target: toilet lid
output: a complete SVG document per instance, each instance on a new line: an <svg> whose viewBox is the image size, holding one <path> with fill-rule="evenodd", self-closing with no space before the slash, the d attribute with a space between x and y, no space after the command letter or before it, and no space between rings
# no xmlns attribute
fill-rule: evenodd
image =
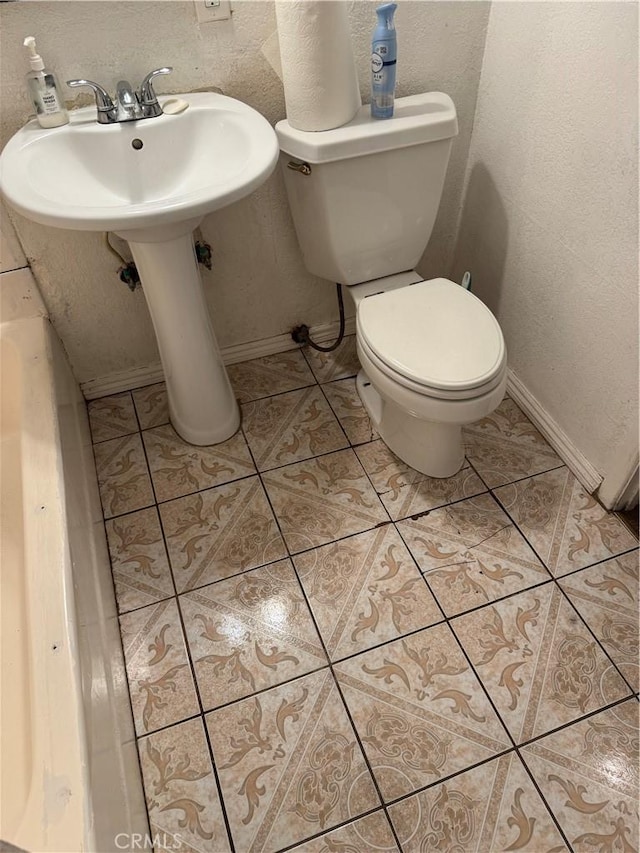
<svg viewBox="0 0 640 853"><path fill-rule="evenodd" d="M365 342L383 363L399 374L419 384L438 389L464 389L478 387L492 380L503 364L505 348L502 332L493 314L477 297L457 284L446 279L438 278L366 297L358 306L358 329Z"/></svg>

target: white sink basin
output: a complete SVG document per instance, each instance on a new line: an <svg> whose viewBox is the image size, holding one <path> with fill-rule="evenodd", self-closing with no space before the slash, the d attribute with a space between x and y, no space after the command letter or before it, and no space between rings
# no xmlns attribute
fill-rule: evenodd
<svg viewBox="0 0 640 853"><path fill-rule="evenodd" d="M184 113L110 125L97 124L94 106L72 112L68 126L43 130L34 119L13 136L0 156L0 188L11 205L26 217L42 224L72 229L117 231L162 226L200 217L248 195L271 174L278 159L278 144L274 131L264 117L242 102L216 93L198 93L179 96L190 104ZM132 141L141 140L142 148L133 148ZM161 104L170 99L160 97Z"/></svg>
<svg viewBox="0 0 640 853"><path fill-rule="evenodd" d="M239 427L240 412L223 365L203 293L193 245L193 231L205 215L249 195L270 176L280 152L274 130L258 112L235 99L212 93L198 93L181 96L190 106L182 113L111 125L97 123L95 107L74 111L67 126L43 130L34 119L12 137L0 157L0 189L9 203L26 217L41 224L69 229L116 232L129 241L151 316L164 369L172 424L184 440L202 446L226 441Z"/></svg>

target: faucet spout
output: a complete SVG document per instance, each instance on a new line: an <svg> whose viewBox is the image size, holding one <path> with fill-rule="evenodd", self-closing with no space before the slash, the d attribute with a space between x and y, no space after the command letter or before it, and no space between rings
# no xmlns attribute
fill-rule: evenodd
<svg viewBox="0 0 640 853"><path fill-rule="evenodd" d="M118 82L116 90L116 100L118 111L121 117L120 120L129 120L142 117L142 111L137 98L133 91L130 83L124 79Z"/></svg>

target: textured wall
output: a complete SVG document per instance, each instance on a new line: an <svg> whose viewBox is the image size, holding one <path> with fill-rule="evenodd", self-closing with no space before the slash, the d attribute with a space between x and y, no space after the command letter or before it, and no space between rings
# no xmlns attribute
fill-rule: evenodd
<svg viewBox="0 0 640 853"><path fill-rule="evenodd" d="M192 2L74 2L70 1L0 3L1 144L25 122L30 111L23 78L26 69L21 46L24 35L34 34L44 58L62 80L83 75L111 88L122 75L136 82L150 69L167 63L175 67L174 75L158 82L158 91L184 91L213 85L257 108L273 123L284 116L284 101L281 83L260 52L261 45L276 27L272 2L233 0L232 20L198 26ZM215 249L214 271L202 275L220 343L224 346L279 335L301 321L316 325L336 319L334 289L309 275L302 264L280 175L276 174L249 198L206 218L202 230ZM44 228L15 215L16 228L79 381L85 381L159 360L143 294L130 294L114 275L118 264L103 246L103 235ZM444 198L432 239L419 270L426 274L446 274L450 271L489 8L485 2L432 2L401 0L397 20L400 48L398 95L437 89L450 93L458 107L461 132L453 151ZM349 2L363 99L368 101L370 40L376 2Z"/></svg>
<svg viewBox="0 0 640 853"><path fill-rule="evenodd" d="M637 193L638 13L636 3L531 3L492 4L470 153L455 271L474 270L474 289L496 313L506 336L511 367L599 472L606 476L621 455L630 457L637 448L638 376L638 249Z"/></svg>

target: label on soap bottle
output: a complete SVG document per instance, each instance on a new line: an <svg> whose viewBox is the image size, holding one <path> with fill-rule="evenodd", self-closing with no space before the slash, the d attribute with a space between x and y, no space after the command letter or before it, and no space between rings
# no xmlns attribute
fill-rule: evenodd
<svg viewBox="0 0 640 853"><path fill-rule="evenodd" d="M34 75L26 77L36 112L40 116L54 116L65 111L64 104L61 102L56 85L54 76L51 74L46 74L42 77Z"/></svg>
<svg viewBox="0 0 640 853"><path fill-rule="evenodd" d="M46 87L39 92L39 99L41 108L41 112L48 115L60 112L61 108L55 88Z"/></svg>

